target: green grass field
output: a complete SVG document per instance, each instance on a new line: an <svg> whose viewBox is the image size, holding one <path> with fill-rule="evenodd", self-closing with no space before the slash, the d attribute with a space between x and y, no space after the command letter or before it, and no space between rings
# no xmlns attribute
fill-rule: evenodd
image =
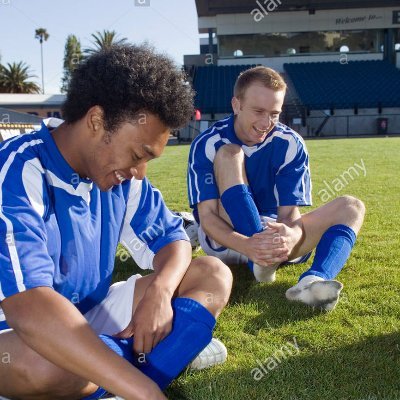
<svg viewBox="0 0 400 400"><path fill-rule="evenodd" d="M349 194L363 199L367 209L366 219L353 252L339 279L344 285L341 301L333 312L326 313L311 309L299 304L288 303L285 298L285 290L294 284L297 278L311 263L280 269L275 284L257 284L245 266L232 267L234 275L234 286L230 302L218 321L215 336L221 339L228 348L228 360L224 365L200 372L184 372L168 390L167 395L171 399L251 400L255 399L294 400L400 400L400 239L399 226L400 204L400 138L378 138L374 139L345 139L308 141L307 146L310 152L314 208L322 205L324 199L318 195L325 186L324 180L329 184L356 163L365 165L366 176L361 172L336 195ZM175 210L188 210L186 187L186 164L189 146L168 146L163 156L149 164L149 179L161 190L168 205ZM280 358L273 369L269 363L278 350L295 340L298 346L298 352ZM117 266L115 281L132 274L133 262L128 261ZM256 360L264 366L267 373L258 381L253 378L252 369L259 367ZM305 207L304 212L313 209Z"/></svg>

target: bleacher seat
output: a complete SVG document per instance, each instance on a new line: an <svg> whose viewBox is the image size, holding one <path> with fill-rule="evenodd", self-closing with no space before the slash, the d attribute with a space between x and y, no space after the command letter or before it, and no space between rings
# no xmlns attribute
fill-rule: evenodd
<svg viewBox="0 0 400 400"><path fill-rule="evenodd" d="M393 65L385 61L356 61L343 64L336 62L294 63L284 64L284 69L291 80L303 104L311 109L325 109L332 108L343 109L356 107L360 108L391 107L400 107L400 70Z"/></svg>
<svg viewBox="0 0 400 400"><path fill-rule="evenodd" d="M193 86L196 92L195 103L196 108L200 109L202 113L231 113L231 101L233 93L233 87L237 77L241 72L256 65L213 66L215 65L205 66L197 67L194 76Z"/></svg>

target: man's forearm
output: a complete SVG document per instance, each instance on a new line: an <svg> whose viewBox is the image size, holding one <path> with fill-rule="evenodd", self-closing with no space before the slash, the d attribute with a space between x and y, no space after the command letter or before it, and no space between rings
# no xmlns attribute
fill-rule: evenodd
<svg viewBox="0 0 400 400"><path fill-rule="evenodd" d="M246 245L247 237L233 230L233 228L224 220L219 216L213 213L209 213L201 217L201 224L202 228L207 235L219 244L223 246L234 250L242 254L247 254Z"/></svg>
<svg viewBox="0 0 400 400"><path fill-rule="evenodd" d="M148 291L150 291L154 288L157 288L166 292L172 298L175 291L181 282L191 262L192 251L189 242L183 240L179 240L168 244L158 251L154 258L153 263L155 273L153 282L149 286Z"/></svg>
<svg viewBox="0 0 400 400"><path fill-rule="evenodd" d="M95 334L79 311L67 300L50 288L41 287L10 297L2 302L2 306L9 324L26 344L46 359L58 366L127 399L144 399L149 398L156 393L156 398L163 398L161 393L153 382L133 366L110 350Z"/></svg>

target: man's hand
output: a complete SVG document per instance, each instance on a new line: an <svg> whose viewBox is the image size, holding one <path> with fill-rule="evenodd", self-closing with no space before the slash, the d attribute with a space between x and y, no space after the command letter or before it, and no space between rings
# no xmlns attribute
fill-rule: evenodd
<svg viewBox="0 0 400 400"><path fill-rule="evenodd" d="M268 222L267 229L248 238L245 254L247 257L260 266L271 267L283 262L288 261L289 257L297 243L299 242L302 233L297 229L292 228L283 223L272 222Z"/></svg>
<svg viewBox="0 0 400 400"><path fill-rule="evenodd" d="M258 265L268 267L288 260L289 250L287 243L287 238L280 234L278 227L270 227L259 233L254 234L253 236L247 239L244 254L251 260Z"/></svg>
<svg viewBox="0 0 400 400"><path fill-rule="evenodd" d="M147 288L145 293L134 310L131 321L127 328L115 336L123 338L134 337L134 350L139 356L149 352L164 338L170 333L172 329L173 311L171 301L173 296L188 268L191 261L191 247L188 241L180 240L171 243L160 249L156 254L153 261L154 273L154 279Z"/></svg>
<svg viewBox="0 0 400 400"><path fill-rule="evenodd" d="M122 338L126 338L134 336L134 350L136 354L140 355L148 353L164 338L169 334L172 328L173 311L171 304L171 295L151 284L146 291L144 296L138 304L131 321L127 328L115 336Z"/></svg>
<svg viewBox="0 0 400 400"><path fill-rule="evenodd" d="M272 222L268 222L268 227L265 231L273 230L275 231L274 236L279 238L285 242L288 250L288 255L290 255L295 247L298 243L302 235L302 231L297 228L293 228L289 226L284 223Z"/></svg>

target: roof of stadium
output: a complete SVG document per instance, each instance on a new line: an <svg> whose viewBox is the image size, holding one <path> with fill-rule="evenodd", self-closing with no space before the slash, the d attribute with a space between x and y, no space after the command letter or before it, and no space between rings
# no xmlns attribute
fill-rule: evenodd
<svg viewBox="0 0 400 400"><path fill-rule="evenodd" d="M62 104L65 100L66 96L62 94L49 95L43 94L6 94L2 93L0 96L0 106L17 106L28 105L32 106L36 105L45 106L57 106Z"/></svg>
<svg viewBox="0 0 400 400"><path fill-rule="evenodd" d="M318 10L340 9L363 8L370 8L374 7L378 8L385 7L399 6L399 0L343 0L339 1L325 0L280 0L258 0L262 4L266 4L270 1L275 1L278 5L280 11L295 11ZM256 0L196 0L196 4L198 17L207 17L219 14L249 13L253 9L258 7Z"/></svg>
<svg viewBox="0 0 400 400"><path fill-rule="evenodd" d="M17 112L17 111L7 109L7 108L0 107L0 127L8 127L9 125L22 124L31 124L40 126L42 120L43 119L35 115Z"/></svg>

